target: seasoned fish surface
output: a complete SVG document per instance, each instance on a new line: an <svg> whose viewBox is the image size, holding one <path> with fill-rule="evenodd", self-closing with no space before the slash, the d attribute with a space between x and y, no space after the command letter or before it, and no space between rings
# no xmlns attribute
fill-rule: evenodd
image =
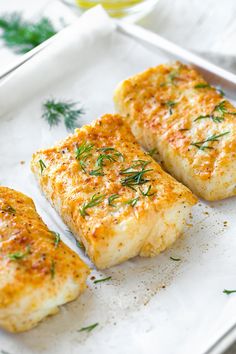
<svg viewBox="0 0 236 354"><path fill-rule="evenodd" d="M117 109L126 119L139 143L147 149L156 149L156 158L161 161L165 169L191 189L197 195L207 200L217 200L236 195L236 108L228 101L214 88L207 84L200 74L190 67L177 62L176 63L157 66L130 78L121 83L116 90L114 98Z"/></svg>
<svg viewBox="0 0 236 354"><path fill-rule="evenodd" d="M87 253L98 268L105 268L119 263L137 255L146 256L154 256L171 245L181 233L190 209L197 200L190 191L164 172L154 160L140 149L128 126L119 115L106 115L91 124L78 129L64 141L51 148L39 151L33 155L32 164L32 169L37 178L42 189L49 200L61 215L64 221L85 247Z"/></svg>
<svg viewBox="0 0 236 354"><path fill-rule="evenodd" d="M54 314L58 312L58 306L75 299L85 287L85 281L89 272L87 267L73 251L60 241L59 235L49 230L37 213L33 202L30 198L19 192L5 187L0 187L0 326L5 329L12 332L19 332L31 329L33 327L46 316Z"/></svg>

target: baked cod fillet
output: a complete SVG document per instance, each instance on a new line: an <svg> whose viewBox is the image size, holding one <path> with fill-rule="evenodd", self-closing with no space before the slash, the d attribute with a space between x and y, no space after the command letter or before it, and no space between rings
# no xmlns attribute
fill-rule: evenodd
<svg viewBox="0 0 236 354"><path fill-rule="evenodd" d="M33 327L46 316L54 314L58 312L58 306L75 299L85 287L85 281L89 272L87 267L73 251L60 241L59 235L49 230L37 213L33 202L30 198L19 192L5 187L0 187L0 326L5 329L12 332L19 332L31 329Z"/></svg>
<svg viewBox="0 0 236 354"><path fill-rule="evenodd" d="M154 256L171 245L181 233L191 207L197 201L189 190L163 171L157 163L148 155L141 150L128 126L120 116L108 114L95 121L92 125L85 126L80 129L76 129L74 135L69 135L66 140L51 148L39 151L33 155L32 164L32 169L37 178L42 189L47 197L60 214L65 222L76 236L84 245L87 253L98 268L105 268L117 264L137 255L146 256Z"/></svg>
<svg viewBox="0 0 236 354"><path fill-rule="evenodd" d="M116 90L114 98L117 110L126 117L126 121L130 124L133 133L140 144L148 150L156 150L156 158L161 161L165 169L199 196L207 200L217 200L236 195L236 108L204 80L202 76L189 66L177 63L157 66L130 78L121 83Z"/></svg>

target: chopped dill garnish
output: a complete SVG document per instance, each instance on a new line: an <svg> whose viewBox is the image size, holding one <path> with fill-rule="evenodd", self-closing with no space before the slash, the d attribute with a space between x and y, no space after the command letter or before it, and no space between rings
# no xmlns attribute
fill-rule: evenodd
<svg viewBox="0 0 236 354"><path fill-rule="evenodd" d="M52 259L50 269L51 278L52 280L55 276L55 261L53 260Z"/></svg>
<svg viewBox="0 0 236 354"><path fill-rule="evenodd" d="M136 205L139 199L139 197L137 197L126 201L125 204L130 205L133 207Z"/></svg>
<svg viewBox="0 0 236 354"><path fill-rule="evenodd" d="M109 280L113 277L110 276L108 277L96 280L94 280L94 284L95 284Z"/></svg>
<svg viewBox="0 0 236 354"><path fill-rule="evenodd" d="M42 174L44 170L46 167L46 166L42 159L41 159L37 162L39 162L41 174Z"/></svg>
<svg viewBox="0 0 236 354"><path fill-rule="evenodd" d="M225 100L215 106L211 113L212 114L205 115L201 115L194 120L195 121L197 121L203 119L212 119L214 123L219 123L223 121L224 121L225 117L224 116L225 114L236 115L236 112L229 112L225 106L226 102ZM217 115L217 116L215 115L216 113Z"/></svg>
<svg viewBox="0 0 236 354"><path fill-rule="evenodd" d="M157 149L156 148L152 148L154 149L148 150L146 154L152 157L156 154L157 154Z"/></svg>
<svg viewBox="0 0 236 354"><path fill-rule="evenodd" d="M21 14L16 12L11 14L6 14L0 17L0 27L2 31L1 37L9 48L13 48L16 53L22 54L27 52L34 48L57 33L53 26L51 22L48 18L42 18L36 22L30 22L23 19Z"/></svg>
<svg viewBox="0 0 236 354"><path fill-rule="evenodd" d="M30 246L28 245L25 252L21 252L19 251L14 253L8 254L8 258L11 260L18 261L16 260L20 260L26 257L30 252Z"/></svg>
<svg viewBox="0 0 236 354"><path fill-rule="evenodd" d="M209 137L205 140L197 142L196 142L189 144L198 148L198 149L204 151L206 149L214 149L213 147L208 145L204 145L205 143L210 142L219 141L219 138L230 133L229 131L227 132L225 132L218 135L215 135L215 134Z"/></svg>
<svg viewBox="0 0 236 354"><path fill-rule="evenodd" d="M219 112L222 116L226 113L228 113L228 112L225 106L226 101L224 100L217 105L215 107L213 111L215 112Z"/></svg>
<svg viewBox="0 0 236 354"><path fill-rule="evenodd" d="M89 143L90 142L85 142L83 143L79 146L76 147L76 152L75 150L76 158L76 159L80 159L88 156L89 153L91 157L91 150L92 150L94 145Z"/></svg>
<svg viewBox="0 0 236 354"><path fill-rule="evenodd" d="M217 92L223 97L225 96L225 92L219 87L216 87Z"/></svg>
<svg viewBox="0 0 236 354"><path fill-rule="evenodd" d="M108 205L115 207L115 204L112 204L114 203L112 202L120 197L118 194L115 194L111 195L108 199Z"/></svg>
<svg viewBox="0 0 236 354"><path fill-rule="evenodd" d="M142 191L142 190L140 187L139 189L142 195L145 196L149 197L154 195L156 193L154 192L151 193L151 185L149 185L146 191L147 192Z"/></svg>
<svg viewBox="0 0 236 354"><path fill-rule="evenodd" d="M103 167L105 166L105 162L107 161L111 162L115 162L117 161L116 157L121 157L123 162L124 157L123 156L120 152L113 148L109 147L104 147L106 148L101 148L97 150L104 152L97 157L96 165L97 169L92 170L89 174L95 176L104 176ZM106 152L110 152L111 153L106 153Z"/></svg>
<svg viewBox="0 0 236 354"><path fill-rule="evenodd" d="M176 102L172 101L168 101L165 103L169 110L169 115L172 115L173 113L173 108L176 104Z"/></svg>
<svg viewBox="0 0 236 354"><path fill-rule="evenodd" d="M104 165L104 161L106 160L111 162L115 162L117 160L110 154L100 154L98 158L96 164L98 165L96 166L103 167Z"/></svg>
<svg viewBox="0 0 236 354"><path fill-rule="evenodd" d="M145 169L145 168L151 161L138 160L134 160L132 165L129 167L125 169L120 171L120 175L126 175L128 176L122 179L121 180L121 184L122 186L126 186L134 190L137 190L133 187L136 186L141 185L146 183L149 182L149 179L144 178L144 175L148 172L152 171L154 169ZM137 170L136 168L139 168L140 166L141 170Z"/></svg>
<svg viewBox="0 0 236 354"><path fill-rule="evenodd" d="M84 250L85 248L82 242L76 239L76 243L77 247Z"/></svg>
<svg viewBox="0 0 236 354"><path fill-rule="evenodd" d="M170 259L174 261L178 261L177 262L182 260L180 258L176 258L171 256Z"/></svg>
<svg viewBox="0 0 236 354"><path fill-rule="evenodd" d="M229 295L233 293L236 293L236 290L229 290L225 289L224 288L223 293Z"/></svg>
<svg viewBox="0 0 236 354"><path fill-rule="evenodd" d="M15 214L16 212L16 211L11 205L7 205L6 207L1 210L3 211L11 214Z"/></svg>
<svg viewBox="0 0 236 354"><path fill-rule="evenodd" d="M85 113L83 109L84 108L75 108L78 103L74 102L64 101L57 101L54 99L50 99L43 103L43 112L42 116L48 123L50 127L55 126L59 124L62 119L68 131L69 130L70 131L74 129L78 126L78 118L79 118Z"/></svg>
<svg viewBox="0 0 236 354"><path fill-rule="evenodd" d="M214 121L212 122L219 123L221 122L225 120L224 119L223 117L219 117L212 115L201 115L197 117L194 121L194 122L199 120L206 119L211 119Z"/></svg>
<svg viewBox="0 0 236 354"><path fill-rule="evenodd" d="M168 74L167 79L167 83L171 84L175 84L174 81L178 76L179 72L179 69L175 69L173 70Z"/></svg>
<svg viewBox="0 0 236 354"><path fill-rule="evenodd" d="M122 161L124 161L124 157L122 153L121 153L117 150L115 148L109 147L102 147L104 148L100 148L99 150L105 153L110 151L114 156L121 157Z"/></svg>
<svg viewBox="0 0 236 354"><path fill-rule="evenodd" d="M95 323L89 326L85 327L84 327L79 330L79 332L84 332L82 331L90 332L96 327L100 324L99 323Z"/></svg>
<svg viewBox="0 0 236 354"><path fill-rule="evenodd" d="M88 173L90 174L88 175L95 176L104 176L104 173L102 168L101 166L97 168L98 169L92 170Z"/></svg>
<svg viewBox="0 0 236 354"><path fill-rule="evenodd" d="M81 168L85 173L86 171L86 161L88 157L92 156L91 151L93 149L94 145L89 143L90 142L83 142L81 145L76 147L75 154L76 159L78 160Z"/></svg>
<svg viewBox="0 0 236 354"><path fill-rule="evenodd" d="M51 231L54 236L54 242L55 248L57 248L60 242L60 234L58 232L52 231Z"/></svg>
<svg viewBox="0 0 236 354"><path fill-rule="evenodd" d="M101 195L98 193L96 194L94 194L91 199L88 203L84 203L81 209L80 208L80 213L82 217L86 217L84 216L88 215L86 211L87 211L87 209L91 208L98 205L99 204L104 200L105 195Z"/></svg>
<svg viewBox="0 0 236 354"><path fill-rule="evenodd" d="M196 84L194 87L195 89L204 88L211 88L211 86L209 84L205 83L198 83L200 84Z"/></svg>

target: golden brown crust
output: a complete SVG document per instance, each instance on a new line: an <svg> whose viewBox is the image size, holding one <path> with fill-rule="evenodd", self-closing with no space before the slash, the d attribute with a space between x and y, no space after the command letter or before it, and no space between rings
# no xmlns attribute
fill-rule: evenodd
<svg viewBox="0 0 236 354"><path fill-rule="evenodd" d="M129 128L120 116L107 114L90 125L78 129L64 141L52 148L40 151L33 155L32 170L36 175L43 190L48 198L60 213L65 221L71 228L73 232L81 238L89 255L98 266L97 260L112 240L117 237L115 228L130 218L136 218L141 220L152 210L166 209L170 205L178 201L193 205L196 200L189 190L178 183L171 177L165 173L155 161L140 149ZM142 185L135 186L135 190L120 182L127 176L121 174L121 171L131 166L136 159L148 162L146 169L150 170L145 173L145 178L149 182ZM81 167L75 153L76 147L86 143L93 146L90 152L91 154L85 161L85 172ZM97 170L99 156L109 153L116 161L105 159L101 175L97 176L91 175L91 171ZM89 202L94 194L104 196L99 204L86 210L86 215L81 215L81 210L84 205ZM116 207L109 205L109 197L115 194L119 196L114 202ZM146 191L150 185L152 196L147 197L143 196L140 190ZM46 167L41 174L39 160L43 161ZM133 206L127 203L137 197L137 203ZM101 150L108 147L116 150L108 152Z"/></svg>
<svg viewBox="0 0 236 354"><path fill-rule="evenodd" d="M216 89L208 85L201 75L190 67L177 62L173 64L164 64L147 70L124 81L117 89L115 95L115 102L119 111L126 116L139 142L147 148L156 147L162 158L164 167L176 177L190 187L196 193L208 199L216 199L236 194L236 190L231 187L236 181L236 175L233 171L236 164L236 108L228 101L224 99ZM221 186L221 193L216 193L215 197L208 182L217 175L222 176L229 167L233 174L233 178L225 175L224 185ZM173 161L177 161L180 156L184 161L181 169L189 167L184 173L191 174L192 183L187 176L183 177L180 170L174 166ZM216 140L203 143L207 138L216 136ZM169 154L165 154L167 149Z"/></svg>
<svg viewBox="0 0 236 354"><path fill-rule="evenodd" d="M72 300L83 288L85 284L85 279L88 273L88 268L80 259L77 254L72 251L57 237L55 233L49 230L37 213L33 202L30 198L21 193L6 187L0 187L0 325L11 331L19 331L31 328L41 319L40 312L34 319L33 312L39 312L44 307L44 302L52 302L50 312L54 312L59 304ZM60 296L60 290L62 293L60 303L56 303L52 306L53 302L57 296ZM66 289L64 287L67 282L73 283L73 292L70 288ZM25 300L25 306L21 305Z"/></svg>

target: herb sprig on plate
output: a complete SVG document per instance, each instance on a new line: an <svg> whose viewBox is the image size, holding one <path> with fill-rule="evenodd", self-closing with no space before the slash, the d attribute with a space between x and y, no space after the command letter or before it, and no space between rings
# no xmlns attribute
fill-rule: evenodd
<svg viewBox="0 0 236 354"><path fill-rule="evenodd" d="M54 237L54 242L55 248L58 248L61 238L60 239L60 234L58 232L52 231L52 233Z"/></svg>
<svg viewBox="0 0 236 354"><path fill-rule="evenodd" d="M8 254L8 258L13 261L23 260L21 259L25 258L28 254L29 256L30 250L30 246L28 245L25 252L18 251L14 253Z"/></svg>
<svg viewBox="0 0 236 354"><path fill-rule="evenodd" d="M195 122L203 119L212 119L212 121L216 123L220 123L225 120L225 114L234 115L236 115L236 112L231 112L227 110L226 105L226 101L224 100L222 101L216 105L210 114L206 115L201 115L199 116L194 120Z"/></svg>
<svg viewBox="0 0 236 354"><path fill-rule="evenodd" d="M210 149L214 149L214 147L212 146L206 145L206 143L211 142L219 141L219 138L224 136L230 133L229 131L222 133L217 135L215 134L211 136L204 140L192 143L190 145L194 146L200 150L205 151L203 150Z"/></svg>
<svg viewBox="0 0 236 354"><path fill-rule="evenodd" d="M109 276L108 277L100 279L94 280L94 284L95 284L107 281L111 279L113 277Z"/></svg>
<svg viewBox="0 0 236 354"><path fill-rule="evenodd" d="M43 172L46 167L46 166L43 160L41 159L38 161L40 166L40 171L42 175L43 173Z"/></svg>
<svg viewBox="0 0 236 354"><path fill-rule="evenodd" d="M81 107L78 108L78 102L76 102L61 100L49 99L43 103L43 111L42 118L44 118L48 123L50 127L55 126L56 126L63 120L66 128L68 129L66 130L73 131L78 125L78 119L85 113L83 108Z"/></svg>
<svg viewBox="0 0 236 354"><path fill-rule="evenodd" d="M224 294L229 295L233 293L236 293L236 290L232 290L224 289L223 292Z"/></svg>
<svg viewBox="0 0 236 354"><path fill-rule="evenodd" d="M81 168L85 173L86 171L86 162L87 158L91 156L92 154L91 152L94 146L95 145L88 143L90 142L83 142L81 145L76 147L75 154L76 159L78 160Z"/></svg>
<svg viewBox="0 0 236 354"><path fill-rule="evenodd" d="M1 210L10 214L14 214L13 215L17 212L16 211L11 205L8 205Z"/></svg>
<svg viewBox="0 0 236 354"><path fill-rule="evenodd" d="M145 178L145 174L148 172L152 171L154 169L146 169L146 167L151 161L138 160L134 160L132 165L129 167L120 171L120 175L125 175L127 176L121 179L121 184L122 186L126 186L134 190L136 190L135 186L143 185L144 184L150 181L148 180L150 179Z"/></svg>
<svg viewBox="0 0 236 354"><path fill-rule="evenodd" d="M37 46L57 33L57 32L51 22L48 18L42 18L36 22L25 21L20 13L15 12L11 14L6 14L0 17L0 27L2 31L1 37L9 48L11 48L17 53L23 54L29 51Z"/></svg>
<svg viewBox="0 0 236 354"><path fill-rule="evenodd" d="M99 325L98 321L97 323L95 323L86 327L82 327L79 331L80 332L85 332L83 331L87 332L90 332L94 329Z"/></svg>
<svg viewBox="0 0 236 354"><path fill-rule="evenodd" d="M87 209L91 208L100 204L104 199L105 196L106 195L97 193L98 194L94 194L89 202L83 204L82 208L80 209L80 213L82 217L84 217L89 214L87 214Z"/></svg>

